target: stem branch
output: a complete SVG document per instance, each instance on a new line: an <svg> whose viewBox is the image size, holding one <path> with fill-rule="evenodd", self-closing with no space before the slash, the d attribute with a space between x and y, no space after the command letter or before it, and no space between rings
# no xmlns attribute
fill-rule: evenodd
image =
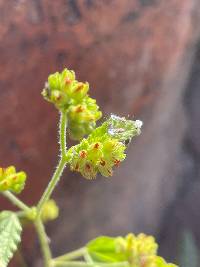
<svg viewBox="0 0 200 267"><path fill-rule="evenodd" d="M60 126L59 131L60 135L59 139L60 137L59 143L60 141L61 157L63 158L65 157L67 148L66 147L66 133L67 121L67 117L66 112L61 112L60 115L60 121L59 128Z"/></svg>
<svg viewBox="0 0 200 267"><path fill-rule="evenodd" d="M79 258L85 255L86 251L86 248L84 247L79 249L78 249L71 252L65 254L61 256L57 257L54 259L55 261L60 260L58 261L63 260L67 261Z"/></svg>
<svg viewBox="0 0 200 267"><path fill-rule="evenodd" d="M37 231L41 246L41 249L44 257L44 261L45 267L50 267L50 262L52 257L51 256L51 252L49 246L48 237L45 231L44 226L40 218L35 221L36 232Z"/></svg>
<svg viewBox="0 0 200 267"><path fill-rule="evenodd" d="M42 223L41 216L42 209L44 205L49 199L59 180L63 172L66 162L65 155L66 157L66 133L67 119L66 112L62 112L61 111L60 116L59 140L61 152L61 157L55 172L41 198L37 206L37 218L35 222L35 226L38 234L42 251L43 254L45 267L50 267L51 265L51 261L52 257L51 252L49 245L48 238L45 231L44 224Z"/></svg>
<svg viewBox="0 0 200 267"><path fill-rule="evenodd" d="M8 191L4 191L6 192L2 192L2 193L5 197L11 201L11 203L18 207L20 209L26 212L30 211L30 208L24 203L19 199L12 193Z"/></svg>
<svg viewBox="0 0 200 267"><path fill-rule="evenodd" d="M65 159L64 161L61 157L61 160L60 160L56 170L51 180L46 189L39 202L37 207L38 209L38 217L40 217L43 206L49 199L54 189L57 184L64 169L65 165Z"/></svg>
<svg viewBox="0 0 200 267"><path fill-rule="evenodd" d="M98 263L96 262L92 263L88 263L80 261L67 261L69 262L61 261L54 261L53 259L52 264L52 266L55 267L128 267L130 266L128 262L124 262L110 263Z"/></svg>
<svg viewBox="0 0 200 267"><path fill-rule="evenodd" d="M45 191L42 196L39 202L37 207L38 209L38 217L40 217L43 205L48 201L59 180L61 176L63 171L66 164L65 156L66 154L66 133L67 119L65 111L60 114L60 125L59 134L61 153L61 157L55 172Z"/></svg>

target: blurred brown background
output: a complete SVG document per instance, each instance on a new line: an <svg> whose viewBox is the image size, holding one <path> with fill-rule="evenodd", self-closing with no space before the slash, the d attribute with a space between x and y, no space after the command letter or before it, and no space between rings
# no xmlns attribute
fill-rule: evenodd
<svg viewBox="0 0 200 267"><path fill-rule="evenodd" d="M91 86L91 95L96 98L106 116L111 112L121 115L136 116L144 121L143 134L129 146L127 160L116 170L113 178L107 179L100 177L93 181L87 181L75 174L66 171L60 185L56 190L54 197L61 207L60 220L48 224L48 232L52 240L53 253L57 255L81 246L91 238L101 234L114 235L123 235L129 232L144 232L155 235L160 243L160 253L171 260L176 256L177 243L183 229L188 228L194 232L196 240L200 240L199 222L200 206L200 190L199 173L200 151L199 117L200 113L200 47L199 43L200 33L200 2L196 0L78 0L12 0L6 1L0 0L0 138L1 142L0 162L3 167L12 164L28 172L29 177L26 189L22 195L23 200L32 205L38 201L56 165L58 152L57 137L57 111L41 97L40 93L48 74L67 67L76 71L79 80L88 81ZM31 228L23 234L27 244L23 245L27 266L39 266L37 241ZM12 207L4 199L0 198L1 209ZM12 266L22 266L15 260Z"/></svg>

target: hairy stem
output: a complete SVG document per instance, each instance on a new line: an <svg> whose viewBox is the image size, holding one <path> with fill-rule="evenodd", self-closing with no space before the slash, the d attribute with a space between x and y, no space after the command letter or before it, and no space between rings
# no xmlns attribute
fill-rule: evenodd
<svg viewBox="0 0 200 267"><path fill-rule="evenodd" d="M8 191L6 191L2 193L5 197L11 201L11 203L18 207L20 209L26 212L30 211L30 208L23 202L15 196L15 195Z"/></svg>
<svg viewBox="0 0 200 267"><path fill-rule="evenodd" d="M84 255L84 258L87 263L94 263L93 259L92 259L87 250L86 251Z"/></svg>
<svg viewBox="0 0 200 267"><path fill-rule="evenodd" d="M58 261L63 260L67 261L79 258L83 256L84 256L87 251L85 247L78 249L71 252L65 254L54 259L55 261L60 260Z"/></svg>
<svg viewBox="0 0 200 267"><path fill-rule="evenodd" d="M43 205L48 201L51 195L57 184L58 183L63 171L66 164L65 156L66 154L66 130L67 122L66 113L64 112L62 112L60 116L60 121L59 136L61 152L61 157L59 163L53 176L45 191L40 200L37 207L38 209L38 217L40 217Z"/></svg>
<svg viewBox="0 0 200 267"><path fill-rule="evenodd" d="M43 224L40 218L35 221L36 232L37 231L41 247L42 253L43 253L44 261L44 267L50 267L50 262L52 257L51 255L51 251L49 247L48 237L45 231L44 225Z"/></svg>
<svg viewBox="0 0 200 267"><path fill-rule="evenodd" d="M59 133L59 138L61 153L61 157L63 158L65 157L67 148L66 147L66 133L67 121L67 117L66 112L61 112L60 115Z"/></svg>
<svg viewBox="0 0 200 267"><path fill-rule="evenodd" d="M61 158L61 160L60 160L56 170L52 178L40 200L38 204L38 218L41 214L41 213L43 206L49 199L58 182L63 171L66 163L64 162L66 161Z"/></svg>
<svg viewBox="0 0 200 267"><path fill-rule="evenodd" d="M37 206L37 218L35 222L35 226L39 237L41 248L43 254L45 267L50 267L51 265L51 258L52 258L47 235L46 234L44 226L41 220L41 215L42 209L44 205L49 199L57 184L63 172L66 162L65 155L66 157L66 133L67 119L66 112L62 112L60 113L59 136L59 140L61 152L61 157L55 172L41 198Z"/></svg>

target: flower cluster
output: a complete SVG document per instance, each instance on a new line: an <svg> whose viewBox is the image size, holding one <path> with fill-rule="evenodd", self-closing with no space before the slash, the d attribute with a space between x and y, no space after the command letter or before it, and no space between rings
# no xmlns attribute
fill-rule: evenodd
<svg viewBox="0 0 200 267"><path fill-rule="evenodd" d="M92 132L96 125L96 121L100 119L102 115L101 111L98 110L98 107L96 103L96 100L91 98L87 96L82 101L82 102L76 105L71 105L68 112L69 130L69 134L71 138L75 140L79 140L83 138L86 135Z"/></svg>
<svg viewBox="0 0 200 267"><path fill-rule="evenodd" d="M99 171L103 176L108 177L112 175L114 166L118 166L126 157L125 153L126 146L125 141L130 139L134 136L139 134L140 130L137 122L129 120L112 115L111 118L106 121L101 126L97 128L89 135L87 139L83 139L80 144L72 147L68 150L67 156L69 160L71 170L74 171L80 172L85 178L90 179L95 178Z"/></svg>
<svg viewBox="0 0 200 267"><path fill-rule="evenodd" d="M74 72L65 68L61 73L57 72L52 74L48 77L48 81L45 85L45 87L42 92L42 94L46 100L54 104L59 111L66 112L68 119L68 124L70 137L75 140L81 140L84 136L89 134L94 129L96 125L96 121L100 119L102 115L101 111L100 111L95 99L90 98L88 95L89 88L89 84L77 81Z"/></svg>
<svg viewBox="0 0 200 267"><path fill-rule="evenodd" d="M150 257L148 256L156 255L158 247L158 246L153 236L148 236L142 233L137 236L133 234L129 234L124 238L119 236L116 240L116 249L118 252L122 252L127 254L127 258L128 257L130 262L135 263L136 265L145 258Z"/></svg>
<svg viewBox="0 0 200 267"><path fill-rule="evenodd" d="M116 251L120 253L125 253L126 256L128 261L129 262L131 267L138 267L142 266L149 267L175 267L175 265L173 264L166 263L166 261L161 257L157 256L157 252L158 246L153 236L148 236L142 233L137 236L133 234L128 234L125 238L119 237L116 240Z"/></svg>
<svg viewBox="0 0 200 267"><path fill-rule="evenodd" d="M23 190L25 184L26 178L26 173L22 171L18 172L16 172L16 170L14 166L10 166L6 168L0 168L0 192L8 190L18 194L19 193Z"/></svg>

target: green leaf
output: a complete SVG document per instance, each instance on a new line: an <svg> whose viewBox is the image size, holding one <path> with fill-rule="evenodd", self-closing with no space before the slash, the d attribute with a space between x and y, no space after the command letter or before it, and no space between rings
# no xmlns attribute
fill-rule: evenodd
<svg viewBox="0 0 200 267"><path fill-rule="evenodd" d="M8 264L14 253L17 249L17 246L21 239L20 235L21 235L22 228L18 218L14 212L6 211L4 211L0 213L0 267L6 267Z"/></svg>
<svg viewBox="0 0 200 267"><path fill-rule="evenodd" d="M189 231L184 231L183 233L181 245L180 256L180 266L183 267L195 267L199 266L199 260L198 249L194 239L193 234Z"/></svg>
<svg viewBox="0 0 200 267"><path fill-rule="evenodd" d="M97 262L106 262L108 263L125 261L126 259L125 255L123 253L119 252L116 251L116 241L115 243L116 238L101 236L89 242L87 245L88 252L92 259Z"/></svg>

